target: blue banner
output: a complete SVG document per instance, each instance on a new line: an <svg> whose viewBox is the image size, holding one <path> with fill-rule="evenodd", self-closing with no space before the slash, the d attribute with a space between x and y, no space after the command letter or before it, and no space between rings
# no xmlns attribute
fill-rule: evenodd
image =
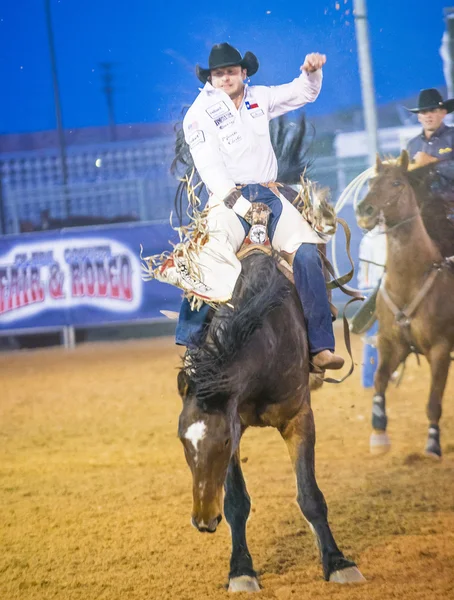
<svg viewBox="0 0 454 600"><path fill-rule="evenodd" d="M169 241L178 241L170 225L155 223L135 223L122 225L82 228L77 228L0 237L0 330L24 328L73 325L79 327L118 322L132 322L136 320L162 318L160 310L178 311L181 303L182 292L175 287L155 281L143 282L139 246L143 245L143 256L158 254L171 247Z"/></svg>

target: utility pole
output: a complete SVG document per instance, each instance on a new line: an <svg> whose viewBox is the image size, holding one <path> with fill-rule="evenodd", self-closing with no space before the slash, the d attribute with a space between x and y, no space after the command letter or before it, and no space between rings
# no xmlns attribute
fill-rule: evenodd
<svg viewBox="0 0 454 600"><path fill-rule="evenodd" d="M3 199L2 181L3 161L0 160L0 235L8 233L7 232L7 230L5 210Z"/></svg>
<svg viewBox="0 0 454 600"><path fill-rule="evenodd" d="M366 4L366 0L353 0L355 24L359 63L364 116L368 145L368 151L370 166L375 165L375 158L378 151L377 114L376 110L375 95L371 62L368 26Z"/></svg>
<svg viewBox="0 0 454 600"><path fill-rule="evenodd" d="M113 93L114 93L113 80L113 76L112 71L113 63L109 62L100 63L101 68L103 71L101 75L103 82L103 91L105 95L108 109L108 113L110 133L110 137L111 141L116 141L116 128L114 112Z"/></svg>
<svg viewBox="0 0 454 600"><path fill-rule="evenodd" d="M50 4L50 0L44 0L50 56L52 74L54 98L57 126L58 139L62 173L62 179L65 201L66 216L69 216L71 212L71 205L68 184L68 173L66 148L63 125L59 87L54 40Z"/></svg>
<svg viewBox="0 0 454 600"><path fill-rule="evenodd" d="M443 67L444 75L447 87L447 94L448 98L452 98L454 94L454 6L443 8L446 29L443 35L442 41L442 45L440 52L443 62Z"/></svg>

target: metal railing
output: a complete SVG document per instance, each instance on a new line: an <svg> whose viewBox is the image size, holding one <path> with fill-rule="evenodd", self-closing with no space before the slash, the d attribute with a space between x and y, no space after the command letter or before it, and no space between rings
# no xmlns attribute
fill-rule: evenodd
<svg viewBox="0 0 454 600"><path fill-rule="evenodd" d="M1 229L2 233L17 233L25 229L42 227L42 213L44 212L54 220L83 215L107 218L127 217L140 220L158 220L167 219L171 211L177 182L170 174L169 169L173 156L173 138L122 143L94 145L87 147L73 147L68 150L68 185L62 186L60 158L54 151L29 152L0 157L2 205L0 216L3 220Z"/></svg>
<svg viewBox="0 0 454 600"><path fill-rule="evenodd" d="M68 218L68 207L70 216L94 216L109 219L120 217L141 220L159 220L168 219L173 206L174 196L178 181L168 172L173 156L173 137L151 140L68 148L68 185L62 186L60 160L55 151L29 152L0 157L2 208L0 215L2 233L17 233L32 228L42 228L43 212L54 220ZM341 158L331 157L316 157L308 176L331 189L333 202L349 182L368 166L367 157Z"/></svg>

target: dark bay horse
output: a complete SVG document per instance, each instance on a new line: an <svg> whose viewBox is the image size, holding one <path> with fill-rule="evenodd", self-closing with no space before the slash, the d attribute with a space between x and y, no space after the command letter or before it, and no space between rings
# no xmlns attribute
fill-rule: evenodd
<svg viewBox="0 0 454 600"><path fill-rule="evenodd" d="M207 328L207 339L197 350L191 352L188 362L178 375L178 389L183 401L183 408L179 420L179 437L184 447L185 456L192 473L193 491L192 523L201 532L215 532L221 519L223 499L225 517L231 529L232 541L229 580L229 591L256 591L260 589L246 541L246 525L250 509L250 501L241 469L239 445L244 432L249 426L276 427L287 444L296 474L298 494L297 501L317 540L325 579L341 583L364 581L354 563L346 559L338 548L328 525L326 502L315 480L314 461L315 431L309 391L309 357L304 316L294 287L280 270L274 257L255 250L242 260L242 271L230 303L217 310Z"/></svg>
<svg viewBox="0 0 454 600"><path fill-rule="evenodd" d="M375 453L386 452L391 445L386 431L387 427L385 395L391 375L413 350L426 357L430 365L431 383L427 412L429 423L428 438L425 449L427 455L438 459L442 457L439 422L442 414L442 400L450 365L450 353L454 346L454 259L446 259L454 254L454 221L447 218L447 208L442 195L438 197L424 182L429 175L428 170L417 169L409 172L409 155L404 150L399 161L384 163L377 158L375 177L371 180L369 192L357 206L356 215L360 227L370 230L381 220L385 223L387 238L387 251L386 272L378 295L376 308L379 325L378 341L379 361L375 377L375 394L373 400L371 451Z"/></svg>

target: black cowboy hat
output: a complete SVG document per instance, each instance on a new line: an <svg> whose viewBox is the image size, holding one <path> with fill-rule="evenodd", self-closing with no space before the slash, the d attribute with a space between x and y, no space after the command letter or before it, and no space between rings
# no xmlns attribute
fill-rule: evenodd
<svg viewBox="0 0 454 600"><path fill-rule="evenodd" d="M425 89L420 92L418 100L418 108L407 109L411 112L416 113L420 112L424 110L432 110L438 108L443 108L449 113L454 112L454 99L449 99L444 102L441 95L437 89L429 88L431 89Z"/></svg>
<svg viewBox="0 0 454 600"><path fill-rule="evenodd" d="M203 68L199 65L196 65L196 74L198 78L202 83L206 83L212 69L238 65L247 70L247 76L251 76L255 74L259 67L259 63L257 57L249 51L242 57L239 51L228 43L222 43L213 46L209 56L209 64L208 68Z"/></svg>

